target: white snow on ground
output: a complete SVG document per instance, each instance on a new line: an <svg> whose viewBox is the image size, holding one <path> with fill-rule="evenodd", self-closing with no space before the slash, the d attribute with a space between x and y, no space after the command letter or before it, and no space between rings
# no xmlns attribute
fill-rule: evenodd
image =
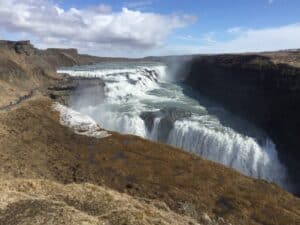
<svg viewBox="0 0 300 225"><path fill-rule="evenodd" d="M103 138L107 137L111 135L107 131L101 130L100 126L96 123L93 119L86 115L84 115L72 109L58 103L55 103L53 107L56 110L60 112L60 120L61 124L70 128L74 130L76 134L82 135L89 136L97 138Z"/></svg>

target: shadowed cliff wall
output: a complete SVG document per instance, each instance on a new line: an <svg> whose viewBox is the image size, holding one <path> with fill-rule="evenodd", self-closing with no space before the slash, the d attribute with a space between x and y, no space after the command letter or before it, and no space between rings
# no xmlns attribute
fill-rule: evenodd
<svg viewBox="0 0 300 225"><path fill-rule="evenodd" d="M260 55L219 55L215 56L199 56L190 61L190 71L184 81L203 94L222 103L224 107L242 116L266 130L275 143L279 152L280 158L287 167L292 181L297 186L295 192L299 194L300 192L299 186L300 180L299 176L300 166L299 162L300 158L300 88L300 69L286 64L281 64L275 63L268 57Z"/></svg>

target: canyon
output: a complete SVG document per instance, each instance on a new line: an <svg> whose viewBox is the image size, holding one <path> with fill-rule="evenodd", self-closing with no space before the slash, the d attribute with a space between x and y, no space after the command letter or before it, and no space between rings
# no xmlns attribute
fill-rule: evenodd
<svg viewBox="0 0 300 225"><path fill-rule="evenodd" d="M114 59L80 55L75 49L58 49L38 50L28 42L15 42L1 41L0 46L0 85L1 89L0 136L0 223L26 224L31 223L44 224L63 223L76 224L80 223L93 224L222 224L300 224L300 199L270 182L246 176L230 168L166 144L150 141L134 135L127 135L97 127L96 132L108 132L108 136L94 137L85 135L88 131L80 127L71 128L61 122L62 113L55 108L56 101L67 105L74 95L84 95L89 88L94 88L100 93L105 84L98 78L73 78L67 75L56 73L57 67L93 64L110 61L120 62L129 59ZM298 111L299 96L298 87L299 75L296 61L289 62L298 52L277 52L270 56L266 53L250 55L194 56L188 60L186 74L182 74L186 83L205 95L223 104L227 108L264 128L273 139L280 153L280 158L285 162L296 182L297 164L297 138L299 121L296 116ZM190 116L179 112L181 116Z"/></svg>

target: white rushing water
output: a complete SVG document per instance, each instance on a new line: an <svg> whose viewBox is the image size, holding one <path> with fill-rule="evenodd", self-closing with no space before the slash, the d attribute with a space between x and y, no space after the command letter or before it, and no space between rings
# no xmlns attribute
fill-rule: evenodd
<svg viewBox="0 0 300 225"><path fill-rule="evenodd" d="M60 122L61 124L70 128L74 130L74 132L80 135L83 135L98 138L103 138L108 137L111 135L106 131L101 129L99 126L93 119L86 115L84 115L58 103L54 103L53 109L59 112L60 114Z"/></svg>
<svg viewBox="0 0 300 225"><path fill-rule="evenodd" d="M287 189L287 182L286 169L279 161L275 145L263 131L227 112L221 107L211 102L179 83L168 82L167 69L166 65L158 63L139 63L105 63L92 66L85 66L61 69L59 72L81 77L100 77L105 83L105 97L101 104L91 104L88 96L77 96L71 103L72 108L91 117L104 128L130 134L138 135L149 139L162 141L195 153L205 158L224 164L252 177L259 178L274 182ZM185 116L173 117L175 109L180 111L179 115L185 112ZM171 112L172 115L168 117L165 112Z"/></svg>

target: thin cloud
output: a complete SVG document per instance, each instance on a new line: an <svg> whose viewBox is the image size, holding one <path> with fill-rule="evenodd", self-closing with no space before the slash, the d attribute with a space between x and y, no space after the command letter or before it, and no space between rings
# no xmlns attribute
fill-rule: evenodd
<svg viewBox="0 0 300 225"><path fill-rule="evenodd" d="M191 35L182 35L175 37L180 40L186 41L190 41L197 42L201 40L198 38L196 38Z"/></svg>
<svg viewBox="0 0 300 225"><path fill-rule="evenodd" d="M257 29L243 28L239 27L231 28L224 32L226 34L230 33L231 39L225 41L221 41L214 38L219 37L217 35L224 36L217 33L213 35L212 42L208 43L200 44L190 44L173 46L167 46L163 49L156 49L156 52L152 52L152 54L166 55L173 54L203 54L208 53L212 54L219 53L237 53L248 52L271 51L289 49L295 49L300 48L300 23L296 23L278 27L273 27L261 29ZM208 33L207 36L211 38L211 33Z"/></svg>
<svg viewBox="0 0 300 225"><path fill-rule="evenodd" d="M205 34L200 37L195 37L191 35L183 35L177 36L177 39L187 42L192 42L203 43L207 44L216 43L215 37L215 33L214 32L210 32Z"/></svg>
<svg viewBox="0 0 300 225"><path fill-rule="evenodd" d="M223 51L237 52L250 51L267 51L283 49L300 48L300 23L295 23L297 24L292 24L284 26L267 28L261 29L241 29L232 40L225 42L221 42L217 43L218 47L222 46Z"/></svg>
<svg viewBox="0 0 300 225"><path fill-rule="evenodd" d="M208 44L214 44L218 42L215 40L215 32L210 32L208 33L203 35L202 40L206 42Z"/></svg>
<svg viewBox="0 0 300 225"><path fill-rule="evenodd" d="M233 35L239 34L240 33L246 29L247 28L241 27L233 27L228 29L227 28L227 33Z"/></svg>
<svg viewBox="0 0 300 225"><path fill-rule="evenodd" d="M135 1L125 2L124 7L132 9L143 9L153 4L153 1L149 0L145 0L143 1Z"/></svg>

